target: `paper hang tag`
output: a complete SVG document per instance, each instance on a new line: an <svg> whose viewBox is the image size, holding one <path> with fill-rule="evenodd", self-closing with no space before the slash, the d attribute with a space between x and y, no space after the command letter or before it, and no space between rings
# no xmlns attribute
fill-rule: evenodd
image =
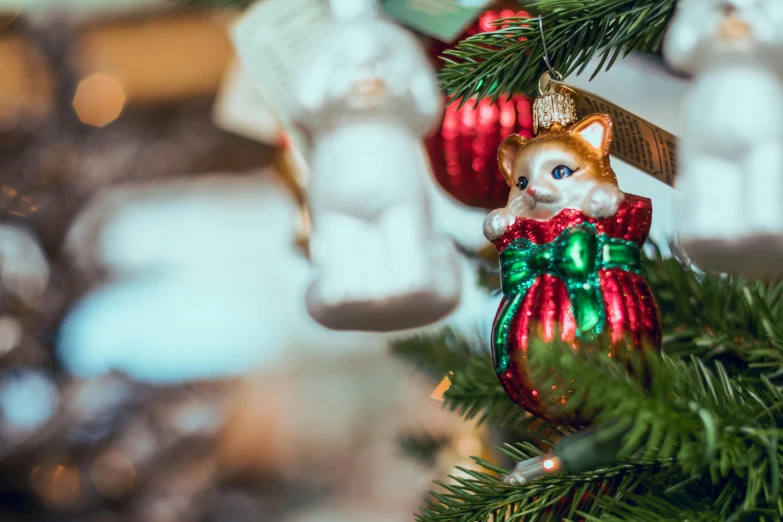
<svg viewBox="0 0 783 522"><path fill-rule="evenodd" d="M385 0L384 5L385 14L399 22L421 33L435 38L449 44L454 42L465 30L485 10L492 0Z"/></svg>
<svg viewBox="0 0 783 522"><path fill-rule="evenodd" d="M677 173L677 137L615 104L582 89L574 87L553 79L546 73L540 83L540 91L545 94L551 90L568 93L575 98L577 115L580 119L590 114L601 113L609 115L614 122L614 134L611 147L612 154L670 186L674 186Z"/></svg>
<svg viewBox="0 0 783 522"><path fill-rule="evenodd" d="M259 142L274 145L280 145L281 128L274 110L269 103L261 94L247 72L236 60L232 60L227 66L213 107L212 118L215 125L222 129Z"/></svg>
<svg viewBox="0 0 783 522"><path fill-rule="evenodd" d="M300 201L307 183L308 171L307 163L298 147L292 143L286 143L290 138L282 129L275 110L259 91L247 72L236 60L232 60L228 65L213 107L212 118L216 126L224 130L259 142L277 146L287 145L279 155L285 161L277 161L275 167Z"/></svg>
<svg viewBox="0 0 783 522"><path fill-rule="evenodd" d="M330 20L327 1L319 0L263 0L253 5L235 25L232 30L232 39L243 68L250 76L259 93L273 109L283 131L284 137L302 171L302 185L306 184L307 170L308 142L305 136L295 125L287 110L287 99L294 80L295 67L306 60L317 43L321 30Z"/></svg>

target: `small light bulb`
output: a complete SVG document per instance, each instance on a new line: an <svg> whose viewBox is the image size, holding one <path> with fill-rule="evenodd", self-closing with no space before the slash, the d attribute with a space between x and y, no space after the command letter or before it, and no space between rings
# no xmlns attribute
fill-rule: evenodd
<svg viewBox="0 0 783 522"><path fill-rule="evenodd" d="M543 476L560 470L560 459L556 456L541 456L521 462L517 465L513 471L504 477L504 483L511 485L517 485L531 482Z"/></svg>

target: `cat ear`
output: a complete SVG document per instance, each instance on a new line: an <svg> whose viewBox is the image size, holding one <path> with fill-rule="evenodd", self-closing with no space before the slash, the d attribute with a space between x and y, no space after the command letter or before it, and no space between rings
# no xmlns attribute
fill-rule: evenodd
<svg viewBox="0 0 783 522"><path fill-rule="evenodd" d="M586 142L593 148L597 150L603 155L608 155L612 139L613 132L612 129L613 124L611 118L604 114L595 114L586 117L576 124L570 131L571 134L579 137Z"/></svg>
<svg viewBox="0 0 783 522"><path fill-rule="evenodd" d="M504 176L509 186L514 186L516 182L513 170L515 161L520 149L528 139L518 134L510 134L501 144L498 151L498 161L500 169Z"/></svg>

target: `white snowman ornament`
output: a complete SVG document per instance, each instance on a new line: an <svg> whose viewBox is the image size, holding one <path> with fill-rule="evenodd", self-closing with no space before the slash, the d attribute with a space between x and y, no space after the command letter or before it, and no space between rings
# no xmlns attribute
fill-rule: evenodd
<svg viewBox="0 0 783 522"><path fill-rule="evenodd" d="M328 328L343 330L390 331L423 326L442 318L457 305L461 289L459 265L453 246L433 230L427 189L428 161L420 140L440 119L443 102L432 68L414 36L379 15L376 1L332 0L330 4L333 20L328 23L314 51L295 77L291 114L311 140L308 196L312 222L310 253L317 277L305 295L310 316Z"/></svg>
<svg viewBox="0 0 783 522"><path fill-rule="evenodd" d="M783 275L783 0L681 0L665 39L664 54L671 67L694 76L692 88L686 99L682 114L679 175L676 186L683 195L679 218L679 234L682 251L702 270L737 273L752 276Z"/></svg>

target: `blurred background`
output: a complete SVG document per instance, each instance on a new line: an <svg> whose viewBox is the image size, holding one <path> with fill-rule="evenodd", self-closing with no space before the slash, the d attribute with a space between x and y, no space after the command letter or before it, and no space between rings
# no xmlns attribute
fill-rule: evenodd
<svg viewBox="0 0 783 522"><path fill-rule="evenodd" d="M440 409L438 385L444 377L421 374L388 354L389 336L327 331L308 318L302 299L311 274L300 240L300 198L272 113L252 96L238 74L228 29L240 14L229 10L183 8L174 2L112 0L24 1L24 5L0 2L0 287L0 521L110 521L410 520L432 479L483 450L487 435ZM467 209L453 219L469 221L468 242L480 239L482 214ZM406 444L406 437L424 434L432 445ZM464 277L475 279L467 263ZM484 307L483 297L470 306Z"/></svg>
<svg viewBox="0 0 783 522"><path fill-rule="evenodd" d="M185 8L168 0L0 0L0 522L64 520L96 522L410 520L433 478L442 478L456 465L471 466L470 455L497 458L489 449L495 436L441 409L440 396L448 385L448 375L425 375L390 354L389 343L449 327L484 340L498 299L482 288L472 260L488 246L480 231L486 210L463 204L430 179L436 223L461 247L465 290L460 307L444 321L420 331L390 335L328 331L307 316L302 298L310 279L301 208L303 199L297 167L283 147L274 114L256 95L235 58L228 32L241 13L228 9ZM666 237L671 195L652 195L661 211L654 234ZM649 196L651 180L622 166L617 171L628 192L637 182ZM444 44L420 36L434 63ZM486 342L476 342L475 355L486 355Z"/></svg>

